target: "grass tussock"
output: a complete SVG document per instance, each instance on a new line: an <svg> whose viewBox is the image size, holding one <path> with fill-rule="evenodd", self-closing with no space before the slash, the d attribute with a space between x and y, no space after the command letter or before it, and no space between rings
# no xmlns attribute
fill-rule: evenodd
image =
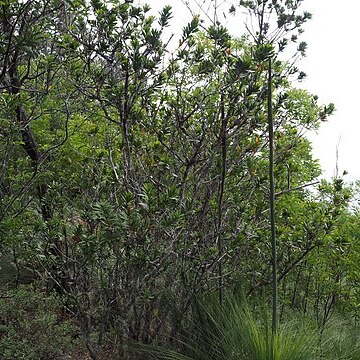
<svg viewBox="0 0 360 360"><path fill-rule="evenodd" d="M349 323L335 319L323 328L319 328L301 318L294 316L280 324L277 333L273 336L271 328L271 319L266 309L262 308L255 310L251 309L246 303L233 296L229 296L221 307L215 298L209 299L205 302L197 303L194 307L191 324L181 339L177 343L177 349L159 349L140 346L142 354L150 359L165 360L360 360L360 339L359 332Z"/></svg>

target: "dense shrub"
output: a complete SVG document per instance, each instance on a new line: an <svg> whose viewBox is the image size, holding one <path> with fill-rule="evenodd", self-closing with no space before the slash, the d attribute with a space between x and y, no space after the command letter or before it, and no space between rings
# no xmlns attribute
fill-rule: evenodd
<svg viewBox="0 0 360 360"><path fill-rule="evenodd" d="M75 347L77 331L75 323L70 320L60 318L60 312L59 307L54 298L45 294L31 286L22 286L17 289L11 290L3 293L0 299L0 357L4 360L24 359L29 360L43 360L59 359L62 355L71 350Z"/></svg>

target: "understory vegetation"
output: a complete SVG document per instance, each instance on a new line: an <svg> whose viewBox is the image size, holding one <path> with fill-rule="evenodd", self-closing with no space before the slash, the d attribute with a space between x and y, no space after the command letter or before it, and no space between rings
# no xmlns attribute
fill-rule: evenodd
<svg viewBox="0 0 360 360"><path fill-rule="evenodd" d="M298 311L290 312L282 321L275 336L273 336L271 326L271 317L268 307L264 306L263 302L257 302L255 308L251 308L242 297L229 294L223 304L219 304L217 297L211 297L202 302L196 302L191 315L191 322L186 330L180 336L176 344L177 350L140 346L138 353L150 359L195 360L209 360L228 359L241 360L245 359L254 360L307 360L330 359L335 360L360 358L360 337L358 329L352 320L343 317L335 316L325 325L319 326L311 316L301 316Z"/></svg>
<svg viewBox="0 0 360 360"><path fill-rule="evenodd" d="M334 104L320 104L317 96L297 87L297 81L306 77L293 60L305 55L306 43L301 41L302 28L312 15L302 10L302 0L274 0L240 1L226 9L226 16L249 17L247 33L234 35L225 26L216 3L206 19L194 15L174 40L169 32L174 21L171 6L166 6L155 16L144 2L103 0L0 0L0 353L2 359L149 359L348 360L359 360L360 260L360 217L358 205L359 185L346 183L345 172L327 180L321 179L321 169L305 133L318 129L334 111ZM274 154L276 249L271 239L269 162L272 143ZM276 293L271 271L276 250ZM269 111L273 118L273 131L269 131ZM274 313L279 320L274 329Z"/></svg>

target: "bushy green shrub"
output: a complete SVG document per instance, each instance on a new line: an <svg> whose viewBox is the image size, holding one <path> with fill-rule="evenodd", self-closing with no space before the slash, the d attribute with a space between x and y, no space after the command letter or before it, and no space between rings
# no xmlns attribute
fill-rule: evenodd
<svg viewBox="0 0 360 360"><path fill-rule="evenodd" d="M58 305L53 297L47 295L31 286L23 286L1 294L0 303L0 358L3 360L43 360L57 359L64 354L74 348L77 330L75 324L71 320L59 319L59 315L60 311Z"/></svg>

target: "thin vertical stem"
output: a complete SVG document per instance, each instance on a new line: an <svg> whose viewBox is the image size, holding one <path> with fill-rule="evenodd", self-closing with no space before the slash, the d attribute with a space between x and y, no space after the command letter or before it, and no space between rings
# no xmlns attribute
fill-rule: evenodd
<svg viewBox="0 0 360 360"><path fill-rule="evenodd" d="M269 167L270 189L270 194L269 198L270 206L271 241L272 257L272 334L275 335L277 330L278 322L278 294L277 271L277 257L276 238L275 215L275 192L274 169L274 140L272 98L272 60L270 55L268 65L268 121L269 143Z"/></svg>
<svg viewBox="0 0 360 360"><path fill-rule="evenodd" d="M223 302L223 278L222 259L223 255L222 232L223 208L223 201L225 184L226 172L227 150L227 140L226 135L227 119L225 115L224 95L221 95L221 103L220 107L221 125L220 133L221 149L221 178L219 186L218 198L217 221L217 240L216 240L218 248L218 277L219 303L222 304Z"/></svg>

